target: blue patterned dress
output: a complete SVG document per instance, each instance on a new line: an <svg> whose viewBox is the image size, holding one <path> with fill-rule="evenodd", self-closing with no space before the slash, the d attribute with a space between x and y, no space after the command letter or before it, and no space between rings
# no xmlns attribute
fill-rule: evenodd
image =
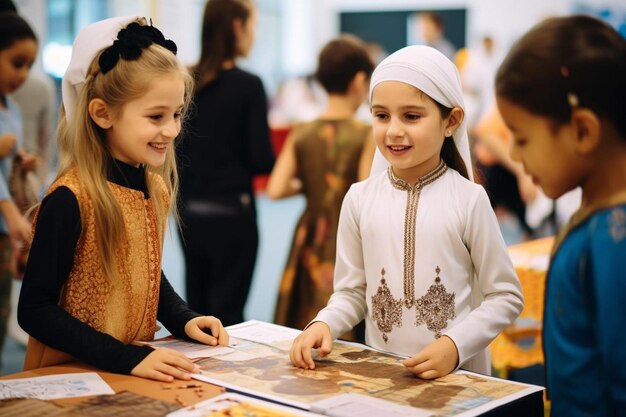
<svg viewBox="0 0 626 417"><path fill-rule="evenodd" d="M618 204L575 216L554 253L546 284L543 340L546 359L547 385L553 416L626 416L626 202L626 197Z"/></svg>

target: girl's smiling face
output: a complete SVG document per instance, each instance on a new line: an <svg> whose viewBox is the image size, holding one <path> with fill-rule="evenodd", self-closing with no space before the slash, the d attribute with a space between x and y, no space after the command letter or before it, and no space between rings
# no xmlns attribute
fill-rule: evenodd
<svg viewBox="0 0 626 417"><path fill-rule="evenodd" d="M143 164L155 167L161 166L165 161L167 153L172 151L173 142L181 130L181 117L184 105L185 84L182 78L176 74L159 76L152 81L146 93L140 97L126 103L119 109L111 108L100 99L93 99L90 105L90 112L95 121L105 132L110 152L114 158L131 165L137 166Z"/></svg>
<svg viewBox="0 0 626 417"><path fill-rule="evenodd" d="M373 89L372 100L373 132L377 147L393 168L395 175L411 184L415 183L417 179L435 169L440 162L440 153L446 133L447 120L442 118L440 109L432 99L416 88L408 84L397 81L383 81Z"/></svg>

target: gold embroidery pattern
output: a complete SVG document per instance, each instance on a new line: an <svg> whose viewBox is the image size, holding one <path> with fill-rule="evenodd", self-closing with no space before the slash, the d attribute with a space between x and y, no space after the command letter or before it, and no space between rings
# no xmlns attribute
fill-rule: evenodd
<svg viewBox="0 0 626 417"><path fill-rule="evenodd" d="M435 333L435 338L441 338L441 331L447 327L448 321L456 318L455 309L455 293L448 293L442 284L439 275L441 269L437 265L436 272L435 284L431 285L426 294L416 301L416 318L415 325L418 326L423 324L427 324L427 329Z"/></svg>
<svg viewBox="0 0 626 417"><path fill-rule="evenodd" d="M408 191L407 202L405 212L404 245L404 267L403 272L404 304L409 310L415 303L414 285L415 275L414 269L415 255L415 236L416 218L420 194L423 187L433 182L442 176L447 171L447 166L441 159L438 166L431 172L419 178L413 186L405 181L395 176L391 167L388 168L388 175L392 184L396 189Z"/></svg>
<svg viewBox="0 0 626 417"><path fill-rule="evenodd" d="M109 182L112 191L122 210L125 223L126 237L123 247L118 250L118 257L124 261L119 263L119 281L113 281L104 274L96 244L96 229L92 204L82 189L75 170L71 170L60 179L50 188L49 193L61 186L67 186L76 196L84 222L74 257L74 265L61 294L60 305L70 314L99 331L105 332L125 343L153 338L156 327L156 321L161 273L161 258L164 226L157 219L153 198L146 200L142 192L128 189ZM156 194L163 200L163 211L167 210L168 197L164 182ZM166 219L166 213L159 218Z"/></svg>
<svg viewBox="0 0 626 417"><path fill-rule="evenodd" d="M402 327L402 304L409 310L416 304L416 325L426 324L429 330L435 332L435 337L439 339L442 330L446 328L448 319L455 317L454 306L455 293L449 294L441 283L439 276L440 270L437 266L437 276L435 282L424 296L419 299L415 298L415 241L417 212L420 194L422 189L442 176L447 171L447 166L442 159L434 170L418 179L414 185L410 185L405 181L395 176L391 167L388 168L388 176L392 185L397 189L407 191L408 195L405 212L403 273L403 299L395 300L386 284L384 267L381 271L381 283L375 295L371 297L372 305L372 318L381 332L383 340L387 343L389 333L393 330L393 326Z"/></svg>
<svg viewBox="0 0 626 417"><path fill-rule="evenodd" d="M617 208L612 211L611 215L608 220L609 224L609 231L615 243L619 242L626 237L626 213L622 208Z"/></svg>
<svg viewBox="0 0 626 417"><path fill-rule="evenodd" d="M381 271L381 284L378 288L376 294L371 297L372 309L372 318L374 322L376 322L378 328L382 333L383 340L387 343L388 339L387 333L392 331L394 325L401 327L402 323L402 300L395 300L386 284L386 281L384 276L385 272L384 267Z"/></svg>

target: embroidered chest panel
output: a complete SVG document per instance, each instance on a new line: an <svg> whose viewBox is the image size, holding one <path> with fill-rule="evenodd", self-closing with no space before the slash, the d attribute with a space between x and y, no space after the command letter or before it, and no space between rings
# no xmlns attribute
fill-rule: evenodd
<svg viewBox="0 0 626 417"><path fill-rule="evenodd" d="M415 293L415 263L416 255L415 251L416 221L419 199L422 188L440 178L447 171L447 167L442 160L435 170L419 179L415 184L411 185L395 176L390 167L388 171L389 179L394 187L407 192L407 201L405 211L403 273L403 298L399 299L394 298L387 285L384 268L381 269L381 281L376 293L371 297L372 317L382 335L383 341L388 342L388 334L392 331L394 326L402 327L402 308L411 310L415 307L415 326L426 325L427 329L433 333L435 338L441 337L442 331L447 328L448 322L456 317L455 310L455 293L448 292L439 275L441 271L438 265L436 268L434 282L422 296L417 297Z"/></svg>

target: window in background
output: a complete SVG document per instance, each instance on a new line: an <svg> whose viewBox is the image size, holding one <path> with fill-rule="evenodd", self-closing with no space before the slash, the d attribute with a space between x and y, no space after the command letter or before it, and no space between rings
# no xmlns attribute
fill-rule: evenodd
<svg viewBox="0 0 626 417"><path fill-rule="evenodd" d="M384 54L393 52L410 44L418 44L423 43L422 36L419 32L419 27L417 19L419 11L415 10L400 11L342 12L340 16L340 32L345 33L352 33L369 43L375 43L381 46ZM444 35L458 49L466 46L467 9L447 9L445 10L437 10L436 14L445 22Z"/></svg>
<svg viewBox="0 0 626 417"><path fill-rule="evenodd" d="M43 48L43 65L46 72L58 80L62 77L70 60L72 43L79 29L90 23L108 17L107 0L91 0L87 2L79 0L47 0L48 20L48 31L47 40Z"/></svg>

